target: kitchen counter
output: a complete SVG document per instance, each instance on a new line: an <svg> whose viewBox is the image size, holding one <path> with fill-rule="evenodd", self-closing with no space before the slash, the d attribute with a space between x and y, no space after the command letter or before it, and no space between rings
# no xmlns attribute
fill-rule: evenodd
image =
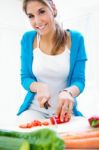
<svg viewBox="0 0 99 150"><path fill-rule="evenodd" d="M89 123L87 118L81 117L73 117L70 122L63 124L59 125L57 129L59 134L62 138L64 140L65 144L67 147L71 147L72 144L73 149L76 148L76 150L82 149L85 150L89 149L94 150L99 149L99 129L98 127L96 128L91 127ZM83 137L82 139L81 136L81 135L87 135L87 138L84 136ZM68 146L68 138L70 143ZM68 148L65 150L69 150ZM94 137L91 136L95 135L94 136ZM76 137L78 136L79 138ZM76 144L73 144L74 143Z"/></svg>
<svg viewBox="0 0 99 150"><path fill-rule="evenodd" d="M33 127L29 129L30 128L26 129L23 129L19 128L16 122L13 122L13 121L7 124L0 124L0 129L7 130L22 132L30 132L35 131L39 129L46 128L48 128L55 131L61 138L65 141L63 137L69 135L74 135L75 133L77 134L81 134L83 132L88 132L99 131L99 128L94 128L90 127L90 125L87 118L83 117L75 117L73 116L69 122L61 124L56 125L44 126L37 127ZM70 149L65 149L68 150Z"/></svg>
<svg viewBox="0 0 99 150"><path fill-rule="evenodd" d="M26 132L34 131L42 128L49 128L57 132L57 133L70 132L77 132L86 130L90 130L90 126L87 119L83 117L75 117L73 116L69 122L57 125L58 126L53 125L47 126L33 127L29 129L20 129L15 121L12 120L12 122L1 124L0 125L0 129L13 130L23 132L25 131Z"/></svg>

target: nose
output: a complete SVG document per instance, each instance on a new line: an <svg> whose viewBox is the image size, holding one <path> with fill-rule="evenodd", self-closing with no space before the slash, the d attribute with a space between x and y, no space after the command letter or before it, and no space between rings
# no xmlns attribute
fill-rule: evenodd
<svg viewBox="0 0 99 150"><path fill-rule="evenodd" d="M40 25L41 24L41 20L39 16L35 16L35 23L36 25Z"/></svg>

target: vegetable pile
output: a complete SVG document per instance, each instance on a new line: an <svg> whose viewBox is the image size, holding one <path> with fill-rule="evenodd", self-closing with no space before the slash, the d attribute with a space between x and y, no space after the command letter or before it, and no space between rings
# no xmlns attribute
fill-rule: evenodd
<svg viewBox="0 0 99 150"><path fill-rule="evenodd" d="M90 124L91 127L99 127L99 117L97 116L93 116L88 119L88 120Z"/></svg>
<svg viewBox="0 0 99 150"><path fill-rule="evenodd" d="M60 119L60 115L59 117L53 116L55 117L49 117L51 118L44 120L46 121L34 120L31 122L29 122L25 124L21 124L20 123L19 128L30 128L40 126L45 126L59 124L64 123L69 121L70 120L69 117L67 121L65 121L65 118L62 122Z"/></svg>
<svg viewBox="0 0 99 150"><path fill-rule="evenodd" d="M47 121L42 121L42 122L38 120L33 120L33 121L25 124L21 124L20 123L19 128L30 128L40 126L44 125L42 126L48 126L50 123Z"/></svg>
<svg viewBox="0 0 99 150"><path fill-rule="evenodd" d="M75 134L71 133L67 133L61 134L61 138L64 140L65 144L65 148L70 149L99 149L99 130L95 131L86 131L79 133L73 133Z"/></svg>
<svg viewBox="0 0 99 150"><path fill-rule="evenodd" d="M64 141L60 138L59 138L55 132L49 129L39 129L39 130L32 132L20 132L10 131L0 130L0 150L2 149L3 150L63 150L64 148Z"/></svg>

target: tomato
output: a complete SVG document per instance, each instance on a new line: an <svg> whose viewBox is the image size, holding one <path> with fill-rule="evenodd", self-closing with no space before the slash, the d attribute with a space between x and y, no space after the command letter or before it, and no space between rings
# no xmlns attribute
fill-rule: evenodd
<svg viewBox="0 0 99 150"><path fill-rule="evenodd" d="M64 123L66 121L64 120L62 121L60 120L60 116L56 117L55 118L57 124Z"/></svg>
<svg viewBox="0 0 99 150"><path fill-rule="evenodd" d="M26 124L20 124L19 127L22 128L31 128L32 127L32 123L28 123Z"/></svg>
<svg viewBox="0 0 99 150"><path fill-rule="evenodd" d="M39 120L35 120L33 121L32 122L32 127L37 126L41 126L42 124Z"/></svg>
<svg viewBox="0 0 99 150"><path fill-rule="evenodd" d="M61 121L59 116L57 117L50 117L50 120L52 124L55 124L55 120L57 124L63 123L64 121L63 122Z"/></svg>
<svg viewBox="0 0 99 150"><path fill-rule="evenodd" d="M65 117L63 121L60 120L60 116L56 117L50 117L50 120L53 125L55 124L55 120L57 124L59 124L64 123L69 121L69 117L65 122Z"/></svg>
<svg viewBox="0 0 99 150"><path fill-rule="evenodd" d="M27 128L27 125L25 124L21 124L20 123L19 128Z"/></svg>
<svg viewBox="0 0 99 150"><path fill-rule="evenodd" d="M50 117L50 121L53 126L55 123L55 121L53 117Z"/></svg>
<svg viewBox="0 0 99 150"><path fill-rule="evenodd" d="M46 122L42 122L42 125L48 126L49 124L49 122L45 121Z"/></svg>
<svg viewBox="0 0 99 150"><path fill-rule="evenodd" d="M27 128L31 128L32 127L32 123L28 123L26 124Z"/></svg>

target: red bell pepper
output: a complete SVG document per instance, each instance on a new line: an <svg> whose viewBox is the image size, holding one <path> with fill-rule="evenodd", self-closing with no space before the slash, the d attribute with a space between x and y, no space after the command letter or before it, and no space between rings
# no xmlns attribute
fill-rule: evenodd
<svg viewBox="0 0 99 150"><path fill-rule="evenodd" d="M88 119L89 122L91 127L99 127L99 116L93 116Z"/></svg>
<svg viewBox="0 0 99 150"><path fill-rule="evenodd" d="M55 120L57 124L59 124L64 123L69 121L71 119L67 118L69 119L65 121L65 117L63 121L60 120L60 116L56 117L57 116L53 117L50 117L50 120L53 125L55 124Z"/></svg>

